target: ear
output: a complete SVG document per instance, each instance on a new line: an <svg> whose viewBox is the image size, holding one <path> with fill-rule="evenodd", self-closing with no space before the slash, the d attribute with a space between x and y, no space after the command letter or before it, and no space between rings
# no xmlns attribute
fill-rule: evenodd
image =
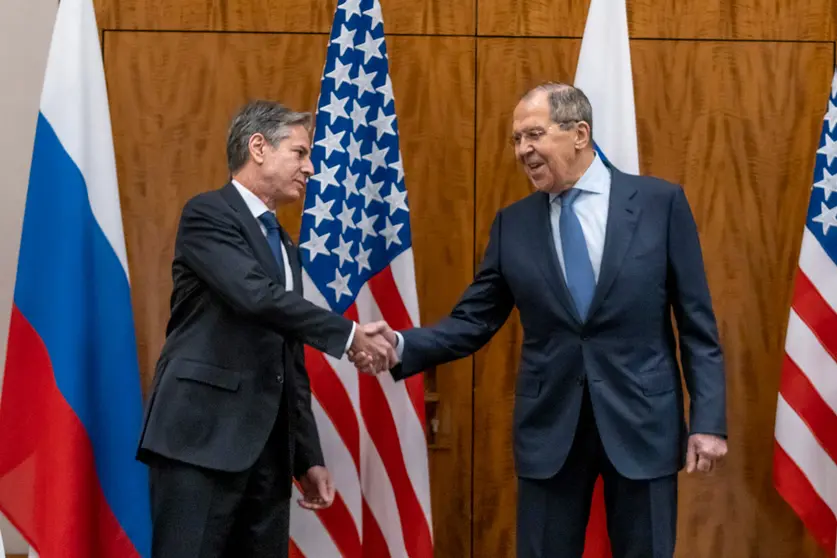
<svg viewBox="0 0 837 558"><path fill-rule="evenodd" d="M576 130L575 149L580 150L585 148L592 144L591 131L589 123L582 121L576 125Z"/></svg>
<svg viewBox="0 0 837 558"><path fill-rule="evenodd" d="M264 154L267 142L263 135L260 133L256 133L250 136L248 143L249 152L252 160L257 164L261 165L264 161Z"/></svg>

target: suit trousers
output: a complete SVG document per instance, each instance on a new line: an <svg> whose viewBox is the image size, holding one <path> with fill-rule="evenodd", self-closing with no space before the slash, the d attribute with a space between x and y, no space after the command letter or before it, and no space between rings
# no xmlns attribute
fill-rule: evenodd
<svg viewBox="0 0 837 558"><path fill-rule="evenodd" d="M594 416L588 388L585 383L582 406L578 425L570 452L564 465L555 476L545 479L518 478L517 527L517 558L581 558L584 550L585 537L594 486L599 474L603 479L608 533L614 558L672 558L675 546L677 503L677 474L649 480L636 480L622 477L609 461L602 444Z"/></svg>
<svg viewBox="0 0 837 558"><path fill-rule="evenodd" d="M290 498L291 485L284 461L287 457L287 429L280 413L262 453L250 469L237 473L214 471L157 456L150 466L152 521L152 558L283 558L288 557Z"/></svg>

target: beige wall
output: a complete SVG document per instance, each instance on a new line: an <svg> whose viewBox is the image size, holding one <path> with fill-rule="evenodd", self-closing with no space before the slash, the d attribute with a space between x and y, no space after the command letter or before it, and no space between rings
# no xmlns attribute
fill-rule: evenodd
<svg viewBox="0 0 837 558"><path fill-rule="evenodd" d="M5 362L6 342L14 285L20 231L40 94L49 43L58 0L0 0L0 75L4 84L0 97L0 180L0 364ZM7 553L26 553L28 546L1 515L0 527Z"/></svg>

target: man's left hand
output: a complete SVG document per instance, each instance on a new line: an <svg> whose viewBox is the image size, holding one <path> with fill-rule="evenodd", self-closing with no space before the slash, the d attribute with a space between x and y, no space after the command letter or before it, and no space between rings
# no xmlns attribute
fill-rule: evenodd
<svg viewBox="0 0 837 558"><path fill-rule="evenodd" d="M707 434L692 434L688 440L686 464L686 469L687 473L691 473L697 470L703 472L708 472L712 471L717 462L727 454L727 441L723 438L718 436Z"/></svg>
<svg viewBox="0 0 837 558"><path fill-rule="evenodd" d="M297 501L301 507L311 510L316 510L328 508L332 503L334 498L335 492L331 475L325 467L319 466L314 466L309 469L304 477L300 478L303 498Z"/></svg>

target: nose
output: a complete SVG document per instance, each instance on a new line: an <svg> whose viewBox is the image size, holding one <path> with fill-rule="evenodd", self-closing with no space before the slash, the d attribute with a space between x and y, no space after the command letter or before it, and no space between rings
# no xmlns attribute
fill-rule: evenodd
<svg viewBox="0 0 837 558"><path fill-rule="evenodd" d="M302 165L301 172L305 175L306 179L311 177L314 173L314 169L313 164L310 157L306 157Z"/></svg>

